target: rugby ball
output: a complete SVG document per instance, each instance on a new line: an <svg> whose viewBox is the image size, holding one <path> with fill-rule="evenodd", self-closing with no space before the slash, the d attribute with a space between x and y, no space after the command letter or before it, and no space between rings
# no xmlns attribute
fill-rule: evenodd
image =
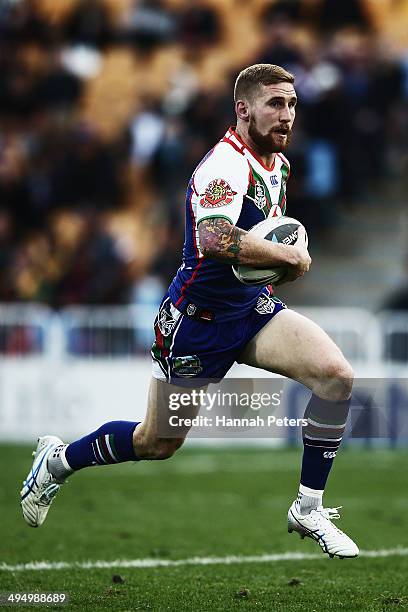
<svg viewBox="0 0 408 612"><path fill-rule="evenodd" d="M296 219L284 216L267 218L254 226L248 232L275 243L281 243L289 245L293 245L296 241L298 237L298 228L303 225ZM237 279L244 284L255 286L263 286L269 284L277 285L284 280L287 272L287 267L265 268L258 268L242 265L233 265L232 268ZM306 233L306 244L308 242Z"/></svg>

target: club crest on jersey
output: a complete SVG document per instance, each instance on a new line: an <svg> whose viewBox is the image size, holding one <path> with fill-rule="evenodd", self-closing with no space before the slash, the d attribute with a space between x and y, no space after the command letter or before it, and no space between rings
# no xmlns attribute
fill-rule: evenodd
<svg viewBox="0 0 408 612"><path fill-rule="evenodd" d="M262 315L263 314L272 314L274 311L275 307L275 303L273 299L269 296L267 296L263 294L261 294L258 299L255 309L256 312Z"/></svg>
<svg viewBox="0 0 408 612"><path fill-rule="evenodd" d="M261 210L265 207L266 203L266 199L265 190L264 186L259 182L257 181L255 185L255 193L254 202L257 207Z"/></svg>
<svg viewBox="0 0 408 612"><path fill-rule="evenodd" d="M277 187L279 183L276 175L275 174L270 176L270 179L272 187Z"/></svg>
<svg viewBox="0 0 408 612"><path fill-rule="evenodd" d="M214 208L223 206L231 203L237 192L233 191L226 180L219 178L209 183L204 193L200 195L200 205L205 208Z"/></svg>

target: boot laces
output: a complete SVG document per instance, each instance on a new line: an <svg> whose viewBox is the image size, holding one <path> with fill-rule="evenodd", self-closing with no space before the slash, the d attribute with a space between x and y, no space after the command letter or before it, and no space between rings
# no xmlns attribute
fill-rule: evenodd
<svg viewBox="0 0 408 612"><path fill-rule="evenodd" d="M322 506L313 511L314 520L315 519L319 528L327 528L327 521L329 522L332 529L340 533L343 533L330 521L340 519L340 514L338 511L343 507L341 506L333 508L323 508Z"/></svg>

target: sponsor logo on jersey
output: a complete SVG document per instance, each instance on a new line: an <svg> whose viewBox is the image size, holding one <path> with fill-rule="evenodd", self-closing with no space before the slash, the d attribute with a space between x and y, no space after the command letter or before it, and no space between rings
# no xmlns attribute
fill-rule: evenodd
<svg viewBox="0 0 408 612"><path fill-rule="evenodd" d="M263 314L272 314L274 311L275 307L275 303L273 299L269 296L267 296L263 294L261 294L258 299L255 309L256 312L262 315Z"/></svg>
<svg viewBox="0 0 408 612"><path fill-rule="evenodd" d="M324 458L328 459L332 459L336 457L337 451L325 451L323 454Z"/></svg>
<svg viewBox="0 0 408 612"><path fill-rule="evenodd" d="M200 203L203 208L214 208L223 206L231 203L237 192L233 191L228 183L224 179L218 178L209 183L204 193L199 195L201 196Z"/></svg>
<svg viewBox="0 0 408 612"><path fill-rule="evenodd" d="M203 368L200 360L197 355L188 355L190 356L173 357L172 360L173 372L179 376L186 377L192 377L196 376L202 372Z"/></svg>
<svg viewBox="0 0 408 612"><path fill-rule="evenodd" d="M265 189L263 185L259 182L256 182L255 187L255 193L254 202L256 206L260 209L264 208L266 204L266 200Z"/></svg>
<svg viewBox="0 0 408 612"><path fill-rule="evenodd" d="M270 179L272 187L277 187L279 183L279 182L276 175L275 174L270 176Z"/></svg>

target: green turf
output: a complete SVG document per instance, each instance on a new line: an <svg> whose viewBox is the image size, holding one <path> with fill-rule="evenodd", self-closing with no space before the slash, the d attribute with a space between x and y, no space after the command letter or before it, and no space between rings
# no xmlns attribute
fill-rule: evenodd
<svg viewBox="0 0 408 612"><path fill-rule="evenodd" d="M0 561L12 564L34 561L77 561L151 558L180 559L197 556L255 555L292 551L319 553L319 546L310 540L303 541L286 531L286 511L296 491L300 456L299 450L229 450L183 449L170 461L93 468L76 474L61 492L44 526L37 530L28 528L21 518L17 498L19 486L30 465L30 448L4 445L0 449L1 480L0 489L1 526ZM220 610L251 609L295 611L408 610L408 557L392 557L380 559L330 560L323 553L320 560L289 561L233 565L191 566L147 569L112 569L0 572L0 591L67 591L70 595L69 610ZM408 547L407 483L408 451L364 450L344 450L338 457L325 500L326 505L344 505L340 525L366 550ZM119 574L125 582L116 585L111 578Z"/></svg>

